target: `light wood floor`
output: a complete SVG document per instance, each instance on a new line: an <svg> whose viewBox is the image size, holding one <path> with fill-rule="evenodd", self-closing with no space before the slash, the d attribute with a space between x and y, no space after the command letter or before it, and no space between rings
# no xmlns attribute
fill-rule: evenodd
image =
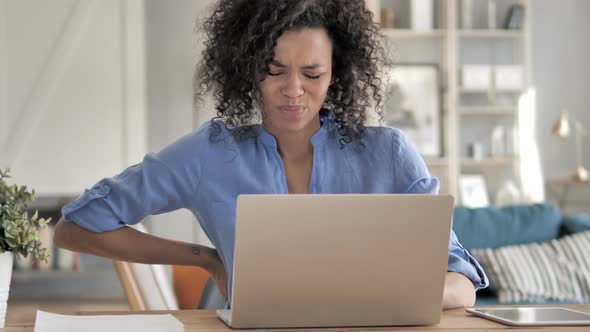
<svg viewBox="0 0 590 332"><path fill-rule="evenodd" d="M128 310L128 306L126 300L82 300L78 301L72 300L43 300L39 301L35 300L22 300L12 301L9 299L8 303L6 321L6 325L11 324L32 324L35 320L37 310L41 310L56 313L70 313L78 311L117 311Z"/></svg>

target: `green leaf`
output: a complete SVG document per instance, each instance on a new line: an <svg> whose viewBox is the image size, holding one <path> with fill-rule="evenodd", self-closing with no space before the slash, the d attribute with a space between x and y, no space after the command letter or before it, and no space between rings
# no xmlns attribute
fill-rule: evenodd
<svg viewBox="0 0 590 332"><path fill-rule="evenodd" d="M3 171L0 170L0 252L8 251L12 251L15 255L17 259L31 255L31 257L40 261L47 261L48 255L46 249L39 240L39 229L47 226L51 219L39 218L39 214L37 210L30 219L26 210L27 202L33 201L35 197L35 189L30 189L25 185L18 186L17 184L8 185L5 181L9 176L10 169L7 168Z"/></svg>
<svg viewBox="0 0 590 332"><path fill-rule="evenodd" d="M19 244L15 241L11 239L6 239L6 244L7 242L8 246L12 248L16 248L18 245Z"/></svg>

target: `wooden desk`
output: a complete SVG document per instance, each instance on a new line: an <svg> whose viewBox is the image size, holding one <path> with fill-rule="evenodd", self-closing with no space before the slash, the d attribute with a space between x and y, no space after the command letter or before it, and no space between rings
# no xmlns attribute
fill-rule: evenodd
<svg viewBox="0 0 590 332"><path fill-rule="evenodd" d="M521 331L525 332L536 331L590 331L590 326L570 327L517 328L512 328L498 323L481 318L472 316L468 314L462 309L444 311L441 321L438 325L430 326L408 327L387 327L365 328L335 328L291 329L249 330L232 330L235 331L287 331L291 332L302 331L345 331L350 332L373 331L401 331L405 330L418 331L459 331L463 332L474 331L488 331L508 329L511 331ZM186 332L198 332L233 331L216 317L215 311L183 310L178 311L121 312L80 312L72 314L86 315L107 314L111 315L116 314L164 314L169 313L173 315L184 324ZM8 326L0 331L11 332L34 332L34 324L18 325ZM569 305L565 307L584 312L590 313L590 305Z"/></svg>

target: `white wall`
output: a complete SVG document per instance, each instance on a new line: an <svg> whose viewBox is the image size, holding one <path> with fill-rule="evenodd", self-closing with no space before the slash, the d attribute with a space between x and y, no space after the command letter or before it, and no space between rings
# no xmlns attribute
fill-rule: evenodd
<svg viewBox="0 0 590 332"><path fill-rule="evenodd" d="M50 216L57 222L61 206L84 191L103 177L112 176L131 164L139 162L145 152L144 29L144 17L143 0L56 0L51 2L31 0L0 0L0 168L11 165L13 178L8 182L35 188L38 199L28 208L39 209L42 216ZM102 298L117 298L123 296L111 260L82 254L79 267L88 273L70 273L64 270L57 274L23 270L14 273L11 283L11 299ZM49 245L50 257L54 256Z"/></svg>
<svg viewBox="0 0 590 332"><path fill-rule="evenodd" d="M49 3L32 0L9 1L0 0L0 169L10 165L14 182L34 188L39 197L77 196L103 177L108 176L141 159L145 151L144 126L143 5L141 0L123 1L119 0L85 1L60 0Z"/></svg>
<svg viewBox="0 0 590 332"><path fill-rule="evenodd" d="M146 43L148 150L156 152L193 129L192 82L193 69L202 50L202 35L195 27L196 17L203 17L213 1L177 0L172 3L158 0L146 0L145 8ZM168 214L150 217L150 231L158 235L183 241L192 241L208 244L208 240L203 235L190 212L186 210L180 210Z"/></svg>
<svg viewBox="0 0 590 332"><path fill-rule="evenodd" d="M572 117L577 118L590 132L590 19L590 0L532 0L532 39L533 85L537 88L538 130L537 135L540 148L541 160L545 177L564 177L573 172L575 165L575 153L572 139L562 141L551 134L552 125L557 119L562 108L567 109ZM590 134L584 138L586 168L590 167Z"/></svg>

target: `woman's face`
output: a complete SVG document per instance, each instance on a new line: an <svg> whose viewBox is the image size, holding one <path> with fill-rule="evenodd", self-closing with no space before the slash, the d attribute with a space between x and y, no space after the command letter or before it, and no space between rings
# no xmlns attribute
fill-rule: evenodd
<svg viewBox="0 0 590 332"><path fill-rule="evenodd" d="M260 84L261 99L263 112L263 122L266 129L275 134L288 131L295 132L307 129L313 133L319 126L319 111L325 100L332 75L332 43L324 28L305 28L301 30L285 32L278 38L273 60L268 69L268 75Z"/></svg>

